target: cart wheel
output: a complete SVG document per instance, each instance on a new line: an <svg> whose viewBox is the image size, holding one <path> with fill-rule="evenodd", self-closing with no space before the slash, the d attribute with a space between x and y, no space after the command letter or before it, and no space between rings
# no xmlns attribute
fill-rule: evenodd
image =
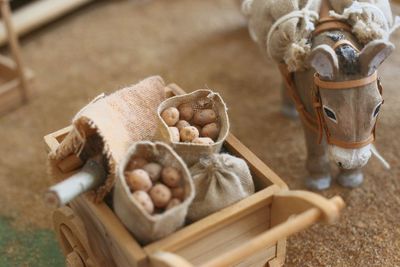
<svg viewBox="0 0 400 267"><path fill-rule="evenodd" d="M63 207L54 211L53 216L53 223L57 238L61 246L63 252L66 258L66 266L71 267L89 267L94 266L89 258L89 254L88 251L90 251L89 243L84 225L80 218L76 216L71 208L67 207Z"/></svg>

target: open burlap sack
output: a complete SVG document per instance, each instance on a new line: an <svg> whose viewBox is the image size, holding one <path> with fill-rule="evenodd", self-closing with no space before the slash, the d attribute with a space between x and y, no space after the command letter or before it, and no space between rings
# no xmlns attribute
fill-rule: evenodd
<svg viewBox="0 0 400 267"><path fill-rule="evenodd" d="M311 49L311 35L319 18L319 13L322 0L244 0L242 4L242 11L248 18L248 23L250 34L254 40L265 54L279 63L285 63L290 71L300 71L308 68L306 62ZM364 0L360 1L346 0L329 0L334 11L330 15L348 23L353 27L353 32L363 45L375 39L387 38L393 31L397 27L397 23L393 19L389 1L387 0Z"/></svg>
<svg viewBox="0 0 400 267"><path fill-rule="evenodd" d="M251 174L246 162L242 159L224 153L222 154L214 154L205 158L201 158L199 162L190 168L190 172L194 183L196 194L192 204L189 208L188 217L189 221L196 221L206 216L245 198L254 193L255 189Z"/></svg>
<svg viewBox="0 0 400 267"><path fill-rule="evenodd" d="M130 230L137 240L143 244L147 244L151 242L162 238L175 231L183 225L187 214L188 208L192 201L195 193L193 183L188 168L181 158L169 146L164 143L158 142L153 143L148 141L143 141L137 143L130 147L124 159L118 167L118 176L113 195L113 205L114 211L126 227ZM157 162L164 166L170 166L180 170L185 193L184 201L179 205L160 214L151 215L144 210L137 201L133 198L129 188L126 182L124 172L130 160L137 155L144 158L150 162Z"/></svg>
<svg viewBox="0 0 400 267"><path fill-rule="evenodd" d="M157 137L158 139L171 145L176 152L182 157L189 167L198 162L199 158L219 152L227 136L228 136L230 127L226 104L218 93L216 93L210 90L201 89L191 93L172 97L162 102L157 109L157 115L159 126ZM194 110L209 108L213 109L217 115L217 122L220 126L220 132L218 137L214 144L210 145L205 145L180 142L173 142L167 125L161 116L162 111L169 107L176 107L185 103L191 103Z"/></svg>
<svg viewBox="0 0 400 267"><path fill-rule="evenodd" d="M149 140L154 138L157 128L156 110L160 103L165 99L164 82L161 77L155 76L146 79L135 85L121 89L108 96L103 95L99 96L77 113L72 122L73 128L72 130L61 143L57 150L49 154L49 170L53 178L59 181L71 175L60 172L57 166L59 162L71 154L75 154L81 157L88 157L91 152L87 153L88 149L89 143L94 143L103 147L94 149L104 154L108 162L107 168L110 173L104 184L96 190L96 201L100 201L111 189L114 184L115 178L115 168L118 164L130 145L139 140ZM97 153L93 150L92 154Z"/></svg>

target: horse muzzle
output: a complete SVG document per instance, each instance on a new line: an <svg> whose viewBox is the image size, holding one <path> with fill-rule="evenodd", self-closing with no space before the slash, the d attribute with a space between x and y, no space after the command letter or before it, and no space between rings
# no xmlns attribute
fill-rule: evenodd
<svg viewBox="0 0 400 267"><path fill-rule="evenodd" d="M330 156L339 167L345 169L353 169L360 168L366 165L371 156L371 144L368 144L360 148L353 149L338 147L340 146L330 145L329 148Z"/></svg>

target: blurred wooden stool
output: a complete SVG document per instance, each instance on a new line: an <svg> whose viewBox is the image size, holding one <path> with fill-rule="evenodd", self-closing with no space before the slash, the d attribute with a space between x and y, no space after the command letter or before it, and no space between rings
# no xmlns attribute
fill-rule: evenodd
<svg viewBox="0 0 400 267"><path fill-rule="evenodd" d="M23 67L20 49L17 36L13 28L13 25L11 19L11 13L9 5L9 0L0 0L0 9L1 17L5 26L6 32L11 54L11 58L0 55L0 116L2 115L11 109L15 108L27 102L29 97L29 88L30 90L29 82L33 77L33 72Z"/></svg>

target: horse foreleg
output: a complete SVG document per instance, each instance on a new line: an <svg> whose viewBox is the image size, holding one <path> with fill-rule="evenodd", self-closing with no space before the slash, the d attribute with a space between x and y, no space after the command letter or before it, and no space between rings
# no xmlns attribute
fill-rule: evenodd
<svg viewBox="0 0 400 267"><path fill-rule="evenodd" d="M305 138L306 142L307 152L307 156L306 167L310 175L306 179L306 186L311 189L316 190L322 190L330 187L331 181L331 176L326 142L323 141L321 144L317 144L318 137L316 133L310 129L306 127L304 127Z"/></svg>
<svg viewBox="0 0 400 267"><path fill-rule="evenodd" d="M298 113L292 100L288 93L288 89L286 87L284 82L282 82L281 87L281 110L284 115L288 117L293 119L298 117Z"/></svg>
<svg viewBox="0 0 400 267"><path fill-rule="evenodd" d="M362 170L361 168L351 169L346 169L340 168L340 171L336 179L339 184L345 187L354 188L359 186L363 181L363 175Z"/></svg>

